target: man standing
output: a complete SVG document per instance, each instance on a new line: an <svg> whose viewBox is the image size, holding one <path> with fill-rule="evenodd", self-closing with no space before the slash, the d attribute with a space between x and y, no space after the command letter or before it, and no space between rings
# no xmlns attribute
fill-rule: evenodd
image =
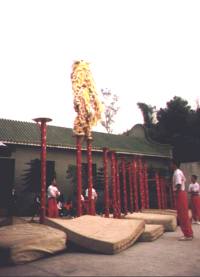
<svg viewBox="0 0 200 277"><path fill-rule="evenodd" d="M96 215L96 201L98 196L96 191L93 187L92 189L91 202L91 203L88 202L89 205L87 206L89 207L90 204L91 205L91 215ZM89 192L88 187L85 191L85 196L87 200L88 201L89 201Z"/></svg>
<svg viewBox="0 0 200 277"><path fill-rule="evenodd" d="M54 177L51 184L48 188L47 190L48 204L48 217L57 218L59 214L57 204L57 199L60 194L60 192L57 187L56 178Z"/></svg>
<svg viewBox="0 0 200 277"><path fill-rule="evenodd" d="M197 177L196 175L192 175L191 178L191 184L189 186L188 191L191 195L191 203L192 213L192 217L194 221L193 223L195 224L199 224L200 226L200 186L198 182L197 181Z"/></svg>
<svg viewBox="0 0 200 277"><path fill-rule="evenodd" d="M173 189L176 193L177 213L178 221L181 229L184 235L184 236L179 239L179 240L184 241L192 240L193 238L193 231L191 225L191 224L188 213L188 202L187 193L185 190L185 183L186 179L182 171L179 169L180 163L177 162L173 160L172 165L173 171L174 169L173 178Z"/></svg>

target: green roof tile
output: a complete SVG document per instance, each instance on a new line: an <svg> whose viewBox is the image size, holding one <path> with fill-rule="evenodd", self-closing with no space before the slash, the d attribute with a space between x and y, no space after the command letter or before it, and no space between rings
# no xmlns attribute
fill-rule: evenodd
<svg viewBox="0 0 200 277"><path fill-rule="evenodd" d="M93 140L92 145L93 149L102 150L103 147L107 147L111 150L118 152L122 152L130 154L139 154L149 156L153 156L171 158L171 147L167 145L164 145L148 141L146 138L139 138L134 136L130 136L110 134L97 132L93 132ZM39 126L35 123L19 121L4 119L0 119L0 141L7 143L30 145L40 145L40 130ZM76 141L73 136L73 132L71 128L67 128L49 125L47 127L47 146L59 148L59 147L68 148L75 148ZM85 143L83 143L84 148Z"/></svg>

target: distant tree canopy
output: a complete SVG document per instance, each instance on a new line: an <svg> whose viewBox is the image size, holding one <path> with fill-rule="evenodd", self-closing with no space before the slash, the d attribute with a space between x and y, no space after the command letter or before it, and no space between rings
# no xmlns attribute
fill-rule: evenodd
<svg viewBox="0 0 200 277"><path fill-rule="evenodd" d="M172 145L173 149L173 157L181 161L196 161L200 160L200 109L198 105L196 110L194 110L188 105L188 101L183 99L180 97L175 96L173 99L166 103L166 107L161 109L157 111L157 123L153 124L152 120L152 112L153 107L144 103L138 103L138 106L141 110L143 114L144 118L144 124L150 138L157 141L161 143L167 143Z"/></svg>

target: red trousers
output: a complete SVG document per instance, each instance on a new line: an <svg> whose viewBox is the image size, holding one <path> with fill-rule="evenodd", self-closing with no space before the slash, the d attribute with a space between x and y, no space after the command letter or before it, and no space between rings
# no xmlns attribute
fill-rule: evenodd
<svg viewBox="0 0 200 277"><path fill-rule="evenodd" d="M56 198L52 198L54 197L48 199L48 212L47 210L48 217L54 218L58 217L59 214L57 204Z"/></svg>
<svg viewBox="0 0 200 277"><path fill-rule="evenodd" d="M200 221L200 196L198 195L191 195L191 202L192 214L192 218L196 221Z"/></svg>
<svg viewBox="0 0 200 277"><path fill-rule="evenodd" d="M193 236L193 230L192 232L191 222L189 218L188 211L188 203L187 192L185 191L181 191L181 190L177 192L176 199L177 215L179 224L182 231L185 237L189 237Z"/></svg>
<svg viewBox="0 0 200 277"><path fill-rule="evenodd" d="M95 200L93 199L92 198L90 204L91 202L91 208L90 210L89 200L85 200L85 206L86 212L87 214L96 215ZM91 210L91 214L90 212Z"/></svg>

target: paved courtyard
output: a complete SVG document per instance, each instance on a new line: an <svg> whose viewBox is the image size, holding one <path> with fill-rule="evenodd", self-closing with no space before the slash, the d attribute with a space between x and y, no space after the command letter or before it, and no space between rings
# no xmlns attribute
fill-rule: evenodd
<svg viewBox="0 0 200 277"><path fill-rule="evenodd" d="M0 276L83 276L200 276L200 226L193 225L193 227L195 238L191 241L179 241L177 240L181 233L178 227L176 232L166 233L156 241L152 242L138 242L128 249L116 255L106 255L91 253L86 250L77 248L70 246L66 252L55 256L18 266L2 267L0 269Z"/></svg>

